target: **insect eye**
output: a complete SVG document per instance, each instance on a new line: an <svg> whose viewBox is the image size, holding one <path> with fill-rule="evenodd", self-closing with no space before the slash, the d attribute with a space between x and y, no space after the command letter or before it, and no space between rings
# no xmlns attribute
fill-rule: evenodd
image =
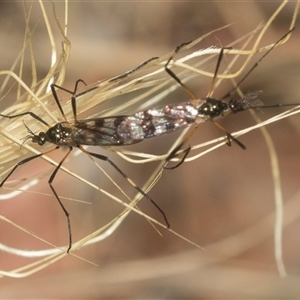
<svg viewBox="0 0 300 300"><path fill-rule="evenodd" d="M229 102L229 106L232 112L235 113L245 110L244 109L242 106L243 103L240 101L234 100L236 99L231 99Z"/></svg>
<svg viewBox="0 0 300 300"><path fill-rule="evenodd" d="M46 134L44 132L40 132L38 136L38 140L37 141L40 146L44 145L46 141Z"/></svg>

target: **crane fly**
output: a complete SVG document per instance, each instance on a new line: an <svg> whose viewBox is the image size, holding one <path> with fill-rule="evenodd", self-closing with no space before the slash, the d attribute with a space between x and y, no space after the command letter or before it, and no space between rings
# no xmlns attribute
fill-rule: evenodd
<svg viewBox="0 0 300 300"><path fill-rule="evenodd" d="M280 107L285 106L294 106L299 105L298 103L288 104L279 104L265 105L258 97L262 92L261 90L246 94L242 99L237 100L231 98L228 102L223 100L228 98L238 89L241 84L252 72L267 55L283 40L289 35L290 35L295 28L294 26L287 32L266 51L254 64L236 85L235 87L228 92L222 97L218 99L212 97L214 87L223 55L225 49L232 49L229 47L225 47L221 48L216 67L209 91L205 98L200 99L190 90L188 86L184 84L168 66L173 59L175 55L179 52L181 48L191 43L192 42L184 43L182 44L175 49L165 65L165 70L183 89L189 96L191 100L186 104L192 106L195 110L196 115L195 120L192 124L194 125L193 130L185 136L183 140L171 151L166 160L167 164L172 158L177 156L177 153L196 131L200 124L205 121L210 121L217 127L226 134L227 145L231 147L231 141L235 142L239 147L245 150L247 147L234 137L222 126L215 120L230 114L244 111L250 109L254 109L259 111L264 108ZM191 148L189 147L184 150L185 154L179 163L172 167L163 167L166 169L172 169L176 168L183 163Z"/></svg>
<svg viewBox="0 0 300 300"><path fill-rule="evenodd" d="M76 94L79 82L86 84L82 79L77 80L73 92L55 84L51 84L51 90L57 106L64 120L52 126L32 112L26 112L14 115L8 115L0 114L1 117L12 119L28 115L46 126L48 130L35 134L24 124L29 134L25 139L42 146L47 142L56 145L52 149L25 159L16 164L1 182L1 188L18 167L37 158L50 153L62 147L69 149L53 171L48 181L51 190L66 216L69 236L68 253L72 248L72 234L70 216L53 186L53 182L58 171L75 146L88 155L107 162L141 194L156 207L163 217L167 228L170 226L165 213L152 198L140 188L111 160L106 156L86 150L83 146L118 146L131 145L152 137L160 136L193 125L196 129L202 122L210 121L225 133L228 146L233 141L243 149L247 148L215 120L233 113L237 113L251 109L282 106L298 104L278 104L266 106L258 97L262 91L257 91L247 94L241 99L232 99L228 102L223 100L229 97L267 54L285 37L292 32L293 28L278 41L258 60L232 91L220 99L211 97L214 84L225 48L221 48L210 90L207 97L198 99L180 79L170 70L169 65L174 56L187 42L177 47L165 65L165 71L190 95L190 101L160 106L137 112L132 115L125 115L77 120L76 97L82 94ZM71 94L71 103L74 121L72 123L67 120L57 95L56 88ZM177 155L178 151L187 140L186 137L171 153L167 158L167 162ZM188 153L188 149L180 163L170 169L177 167L183 162Z"/></svg>
<svg viewBox="0 0 300 300"><path fill-rule="evenodd" d="M0 187L2 187L7 180L14 172L18 167L43 155L48 154L62 147L68 148L67 152L56 167L49 179L48 183L54 195L62 209L67 219L69 238L69 245L67 250L68 254L72 246L72 234L70 216L67 210L60 199L52 183L58 171L63 163L72 151L75 146L88 155L107 162L141 194L157 208L164 218L167 228L171 227L170 226L164 211L157 205L155 201L132 181L115 163L106 156L86 150L82 145L91 146L114 146L124 144L111 137L108 139L109 133L105 133L109 122L106 122L105 118L99 118L83 120L77 120L76 97L77 86L81 82L85 84L83 79L76 80L74 91L71 91L57 85L51 83L51 90L56 103L65 121L59 122L53 126L51 126L41 118L31 111L9 116L0 114L0 116L7 118L12 119L28 115L47 126L49 130L39 132L39 134L33 133L24 122L24 124L29 134L25 139L42 146L47 142L56 145L56 147L44 152L25 159L16 164L2 181ZM55 88L61 89L72 94L71 102L74 120L74 123L70 123L67 119L65 115L57 95ZM120 120L119 117L113 122L115 127Z"/></svg>

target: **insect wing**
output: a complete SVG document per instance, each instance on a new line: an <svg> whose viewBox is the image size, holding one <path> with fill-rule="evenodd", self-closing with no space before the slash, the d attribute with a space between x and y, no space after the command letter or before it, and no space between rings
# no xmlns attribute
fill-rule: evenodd
<svg viewBox="0 0 300 300"><path fill-rule="evenodd" d="M128 116L115 116L117 117L97 118L77 121L73 135L74 140L76 140L78 144L83 145L113 146L118 146L132 144L136 143L142 140L139 139L135 140L130 134L124 135L126 134L121 135L119 131L120 124L128 123Z"/></svg>

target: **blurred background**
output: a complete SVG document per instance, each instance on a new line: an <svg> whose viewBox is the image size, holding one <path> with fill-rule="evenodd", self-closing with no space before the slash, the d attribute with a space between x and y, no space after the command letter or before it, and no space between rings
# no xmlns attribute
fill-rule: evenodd
<svg viewBox="0 0 300 300"><path fill-rule="evenodd" d="M8 278L1 278L0 298L145 298L149 299L222 298L286 298L299 296L300 256L299 180L300 164L299 116L295 116L268 126L278 154L285 207L284 220L289 223L283 229L283 257L288 275L284 280L279 276L274 257L274 193L269 154L261 132L257 130L241 137L240 141L248 147L245 152L235 145L231 147L224 146L191 163L186 163L172 171L165 171L161 179L149 193L165 212L173 230L207 250L201 250L162 228L162 238L143 217L131 213L112 236L102 242L85 248L75 253L99 265L97 267L70 256L29 277L19 280ZM165 55L182 43L196 38L226 24L233 25L203 41L196 49L227 44L255 29L260 22L266 22L281 3L251 1L243 2L130 2L70 1L69 6L69 19L68 36L73 46L67 69L65 87L72 89L75 81L80 78L90 83L115 76L129 70L150 57ZM262 100L267 104L299 102L299 31L297 27L287 44L274 50L241 85L243 92L263 90ZM56 244L61 245L67 242L66 220L52 195L37 197L24 193L16 198L1 204L1 214ZM71 215L74 240L78 240L107 222L122 211L122 207L74 179L59 173L55 180L55 188L61 196L72 197L91 202L92 205L63 201ZM0 70L9 69L22 47L25 29L23 2L0 2ZM30 19L34 38L34 50L38 71L42 79L50 65L50 46L38 3L34 3ZM4 223L0 230L1 243L24 249L44 249L45 244ZM72 157L66 164L81 175L113 193L115 189L89 161L84 155ZM138 165L127 163L113 153L99 148L99 153L107 155L141 187L153 168L152 164ZM295 4L288 4L276 19L264 38L261 46L274 43L288 30ZM171 135L147 141L127 148L136 151L162 154L177 136ZM220 123L232 133L255 123L247 112L224 119ZM189 143L193 145L221 136L220 131L210 124L203 124ZM31 260L1 253L1 270L9 270L28 264ZM195 94L205 98L211 80L205 78L189 86ZM154 206L143 200L138 204L142 211L162 222L162 217ZM188 100L187 95L180 89L171 95L170 102ZM46 177L34 190L51 194ZM221 96L232 87L224 82L214 93L215 97ZM259 116L266 119L280 112L280 108L271 108ZM43 161L37 160L30 163L29 171L48 165ZM55 3L59 19L63 20L63 3ZM134 196L134 190L120 177L122 187ZM101 162L107 172L118 180L120 175ZM59 161L63 154L63 149L52 156ZM44 2L51 18L51 4ZM25 65L25 71L30 79L30 69ZM24 1L28 8L32 2ZM60 38L57 29L55 35Z"/></svg>

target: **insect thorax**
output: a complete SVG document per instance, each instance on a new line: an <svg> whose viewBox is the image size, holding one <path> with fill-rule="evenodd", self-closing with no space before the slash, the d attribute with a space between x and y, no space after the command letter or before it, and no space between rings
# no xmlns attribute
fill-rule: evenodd
<svg viewBox="0 0 300 300"><path fill-rule="evenodd" d="M65 123L67 122L61 122L63 123L58 123L54 126L49 129L46 133L46 140L51 143L58 145L72 146L76 146L76 145L72 143L72 139L70 140L71 135L72 137L72 129L71 124Z"/></svg>
<svg viewBox="0 0 300 300"><path fill-rule="evenodd" d="M223 116L230 111L230 110L227 103L223 101L217 99L211 98L206 98L205 102L200 104L197 108L199 117L205 119L214 119Z"/></svg>

